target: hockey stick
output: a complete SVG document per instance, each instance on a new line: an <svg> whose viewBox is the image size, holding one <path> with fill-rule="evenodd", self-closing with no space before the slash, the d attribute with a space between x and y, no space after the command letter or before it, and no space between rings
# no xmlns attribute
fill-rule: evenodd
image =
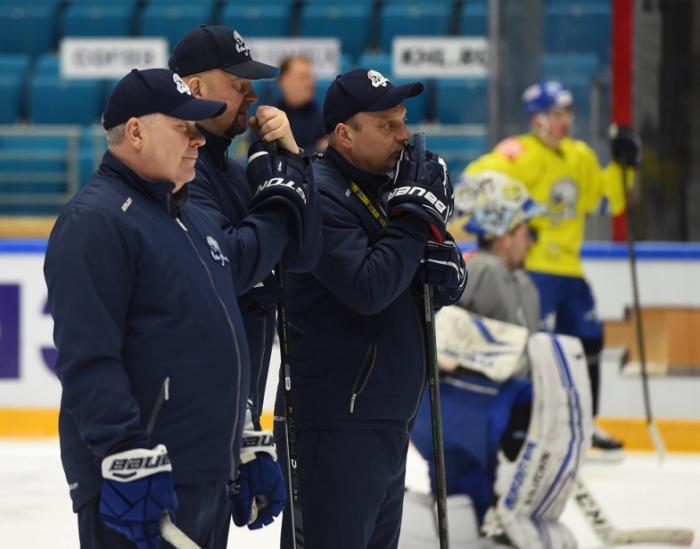
<svg viewBox="0 0 700 549"><path fill-rule="evenodd" d="M173 523L169 513L166 510L161 517L159 525L161 537L177 549L200 549L198 545ZM165 377L156 401L151 411L146 428L146 433L149 437L152 432L159 413L163 403L169 400L169 377Z"/></svg>
<svg viewBox="0 0 700 549"><path fill-rule="evenodd" d="M283 395L284 415L284 431L287 454L287 486L289 494L289 516L291 531L291 540L293 549L303 549L304 545L303 524L300 495L300 485L298 469L298 463L296 457L296 434L291 375L291 370L288 355L288 326L286 298L285 272L281 259L274 270L281 289L281 298L278 304L278 330L280 345L281 368L283 373L284 385Z"/></svg>
<svg viewBox="0 0 700 549"><path fill-rule="evenodd" d="M612 545L626 545L640 543L659 543L688 546L693 542L694 535L693 530L677 528L652 528L617 530L581 479L576 478L573 494L574 499L593 531L604 543Z"/></svg>
<svg viewBox="0 0 700 549"><path fill-rule="evenodd" d="M665 455L665 445L653 418L651 405L648 372L646 360L645 347L639 294L637 268L634 229L634 215L632 193L628 191L628 167L627 162L622 162L622 178L623 192L626 199L627 241L633 297L633 302L637 343L639 354L644 406L647 424L649 431L660 461L663 462ZM610 131L613 136L617 134L617 126L613 126Z"/></svg>
<svg viewBox="0 0 700 549"><path fill-rule="evenodd" d="M440 390L435 327L435 314L433 304L433 288L428 284L423 284L423 295L425 314L425 323L426 359L428 371L430 402L431 400L431 415L433 450L435 465L438 533L440 544L440 549L449 549L449 541L447 507L446 480L440 400ZM413 138L416 157L419 162L425 158L426 146L425 133L416 133Z"/></svg>
<svg viewBox="0 0 700 549"><path fill-rule="evenodd" d="M284 432L287 455L286 465L287 473L287 485L292 549L304 549L303 523L300 494L300 484L296 454L296 428L294 418L294 410L291 375L291 370L288 355L288 324L286 296L285 270L281 258L275 268L275 274L280 287L281 297L277 306L278 333L280 345L281 371L284 379L283 401L284 411ZM276 152L278 142L274 141L267 145L271 153Z"/></svg>

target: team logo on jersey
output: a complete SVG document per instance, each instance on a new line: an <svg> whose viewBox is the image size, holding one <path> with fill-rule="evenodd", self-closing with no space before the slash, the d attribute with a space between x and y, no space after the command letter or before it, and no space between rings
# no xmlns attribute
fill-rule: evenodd
<svg viewBox="0 0 700 549"><path fill-rule="evenodd" d="M214 260L220 263L223 268L225 265L229 261L228 257L223 254L217 241L211 236L207 236L206 241L210 248L210 253Z"/></svg>
<svg viewBox="0 0 700 549"><path fill-rule="evenodd" d="M250 57L250 52L248 47L245 43L242 37L238 32L234 30L233 33L233 37L236 43L235 48L237 52L245 55Z"/></svg>
<svg viewBox="0 0 700 549"><path fill-rule="evenodd" d="M176 72L173 76L173 81L175 82L178 92L182 94L186 94L191 95L191 91L189 87Z"/></svg>
<svg viewBox="0 0 700 549"><path fill-rule="evenodd" d="M552 223L558 223L567 219L571 219L576 217L576 209L579 193L578 187L575 182L569 179L564 179L557 182L552 188L547 209L547 215Z"/></svg>
<svg viewBox="0 0 700 549"><path fill-rule="evenodd" d="M369 70L367 75L371 83L374 88L382 87L386 87L389 80L385 77L379 72L375 70Z"/></svg>

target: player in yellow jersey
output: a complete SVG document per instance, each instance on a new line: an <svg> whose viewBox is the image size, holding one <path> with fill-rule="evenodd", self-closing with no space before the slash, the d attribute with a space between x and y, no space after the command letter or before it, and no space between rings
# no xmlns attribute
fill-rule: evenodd
<svg viewBox="0 0 700 549"><path fill-rule="evenodd" d="M523 94L523 102L531 129L529 133L505 139L491 152L477 159L466 168L466 173L471 175L487 170L501 171L523 182L534 201L546 205L546 215L531 220L530 225L537 237L525 261L525 267L539 289L543 328L580 337L586 351L592 388L594 415L598 409L599 359L603 344L603 330L596 313L593 295L584 275L580 258L581 245L584 237L585 216L598 208L602 198L606 198L610 212L615 216L625 209L625 191L623 187L623 166L638 166L641 159L641 144L638 136L629 128L620 128L611 143L613 160L602 169L595 153L587 144L570 136L573 122L573 96L555 80L529 86ZM622 448L621 443L597 429L593 437L593 446L605 450L617 451Z"/></svg>

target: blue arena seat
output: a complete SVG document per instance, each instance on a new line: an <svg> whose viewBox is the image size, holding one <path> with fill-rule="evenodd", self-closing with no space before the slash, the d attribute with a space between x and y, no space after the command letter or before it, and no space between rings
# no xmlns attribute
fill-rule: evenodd
<svg viewBox="0 0 700 549"><path fill-rule="evenodd" d="M594 53L551 53L542 55L542 73L544 79L564 80L581 76L591 77L599 71L599 63L598 56Z"/></svg>
<svg viewBox="0 0 700 549"><path fill-rule="evenodd" d="M396 85L400 85L409 83L413 83L419 80L423 82L425 87L423 92L420 95L406 99L404 103L407 110L406 119L408 124L417 124L425 122L428 116L430 97L432 93L432 89L431 82L426 82L425 79L407 78L393 78L392 83Z"/></svg>
<svg viewBox="0 0 700 549"><path fill-rule="evenodd" d="M483 130L478 130L467 132L430 135L429 140L429 149L442 157L446 163L453 183L456 183L467 164L488 151L488 141L485 127Z"/></svg>
<svg viewBox="0 0 700 549"><path fill-rule="evenodd" d="M238 5L226 4L221 13L220 24L240 29L244 37L254 36L277 37L289 36L291 28L291 6L282 4L276 5L254 5L247 7Z"/></svg>
<svg viewBox="0 0 700 549"><path fill-rule="evenodd" d="M451 8L444 5L427 5L417 6L387 5L382 10L380 16L380 47L385 51L392 51L392 39L396 36L438 36L448 34L449 26L449 17L451 13Z"/></svg>
<svg viewBox="0 0 700 549"><path fill-rule="evenodd" d="M371 9L367 6L355 5L340 6L308 5L302 8L300 27L300 35L307 37L337 37L341 42L341 53L357 58L367 46L369 38Z"/></svg>
<svg viewBox="0 0 700 549"><path fill-rule="evenodd" d="M56 55L43 55L37 61L33 76L29 82L28 109L27 116L32 123L65 124L90 124L98 122L104 106L104 85L102 81L89 79L83 80L72 79L68 80L60 78L58 59Z"/></svg>
<svg viewBox="0 0 700 549"><path fill-rule="evenodd" d="M63 17L62 36L128 36L132 34L132 18L134 11L135 2L126 2L118 5L76 4L68 6Z"/></svg>
<svg viewBox="0 0 700 549"><path fill-rule="evenodd" d="M601 65L608 65L610 57L611 35L611 11L610 2L569 2L560 4L554 4L547 7L545 12L544 29L544 40L545 50L549 53L569 53L592 52L597 55Z"/></svg>
<svg viewBox="0 0 700 549"><path fill-rule="evenodd" d="M469 3L462 7L460 14L460 34L464 36L487 36L489 32L488 23L488 6Z"/></svg>
<svg viewBox="0 0 700 549"><path fill-rule="evenodd" d="M169 42L171 50L182 36L191 30L202 24L211 24L213 4L212 0L207 0L196 4L192 3L174 6L158 4L154 5L150 4L145 7L141 20L141 34L145 36L156 36L165 37Z"/></svg>
<svg viewBox="0 0 700 549"><path fill-rule="evenodd" d="M388 53L363 53L358 60L357 66L376 70L378 71L388 78L392 79L392 56Z"/></svg>
<svg viewBox="0 0 700 549"><path fill-rule="evenodd" d="M319 106L323 106L324 101L327 90L331 83L335 78L318 78L316 81L315 95L315 99Z"/></svg>
<svg viewBox="0 0 700 549"><path fill-rule="evenodd" d="M445 124L487 124L488 112L488 83L486 79L477 78L463 79L439 79L436 83L436 111L438 122Z"/></svg>
<svg viewBox="0 0 700 549"><path fill-rule="evenodd" d="M21 118L24 104L23 101L25 79L27 75L30 63L30 54L0 54L0 97L2 97L2 101L0 101L0 123L4 124L17 122Z"/></svg>
<svg viewBox="0 0 700 549"><path fill-rule="evenodd" d="M351 5L367 7L371 7L375 4L375 0L305 0L305 5L313 5L329 7L330 6L349 6Z"/></svg>
<svg viewBox="0 0 700 549"><path fill-rule="evenodd" d="M56 4L46 4L27 6L24 3L16 6L0 5L0 51L11 53L41 53L49 50L55 45L54 32L54 19L56 12Z"/></svg>

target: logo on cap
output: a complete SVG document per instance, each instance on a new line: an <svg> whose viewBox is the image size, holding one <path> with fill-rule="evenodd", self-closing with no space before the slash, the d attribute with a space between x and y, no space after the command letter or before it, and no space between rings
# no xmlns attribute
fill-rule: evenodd
<svg viewBox="0 0 700 549"><path fill-rule="evenodd" d="M173 80L177 87L177 91L182 94L192 95L189 87L176 72L173 76Z"/></svg>
<svg viewBox="0 0 700 549"><path fill-rule="evenodd" d="M379 72L375 70L369 70L367 75L373 87L377 88L381 86L386 87L388 82L390 81Z"/></svg>
<svg viewBox="0 0 700 549"><path fill-rule="evenodd" d="M233 32L233 36L236 43L235 47L237 52L245 55L250 57L250 52L248 47L243 40L240 34L235 30Z"/></svg>

